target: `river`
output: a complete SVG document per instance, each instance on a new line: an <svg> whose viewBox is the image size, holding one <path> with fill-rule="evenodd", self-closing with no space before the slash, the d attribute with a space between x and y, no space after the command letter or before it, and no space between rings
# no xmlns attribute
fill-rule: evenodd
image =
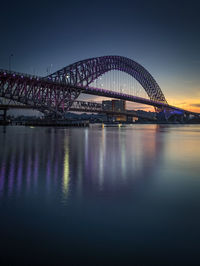
<svg viewBox="0 0 200 266"><path fill-rule="evenodd" d="M200 204L200 125L138 125L122 127L102 127L98 125L94 125L89 128L64 128L9 126L0 128L0 265L178 265L200 265L200 216L199 212Z"/></svg>

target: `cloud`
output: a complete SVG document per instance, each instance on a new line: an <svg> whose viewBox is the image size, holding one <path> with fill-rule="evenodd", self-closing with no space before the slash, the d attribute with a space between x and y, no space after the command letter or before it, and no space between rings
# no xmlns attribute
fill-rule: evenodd
<svg viewBox="0 0 200 266"><path fill-rule="evenodd" d="M189 103L185 102L180 102L177 104L182 105L187 105Z"/></svg>
<svg viewBox="0 0 200 266"><path fill-rule="evenodd" d="M190 106L195 107L199 107L200 109L200 103L198 104L190 104Z"/></svg>

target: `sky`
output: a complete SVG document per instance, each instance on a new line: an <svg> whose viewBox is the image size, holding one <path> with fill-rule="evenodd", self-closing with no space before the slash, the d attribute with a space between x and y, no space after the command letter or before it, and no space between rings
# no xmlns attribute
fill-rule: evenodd
<svg viewBox="0 0 200 266"><path fill-rule="evenodd" d="M164 1L147 0L129 1L94 1L66 1L37 1L22 1L2 1L0 8L1 12L0 21L1 28L0 49L0 68L9 69L9 58L11 54L11 69L16 71L40 75L46 75L50 65L53 72L77 61L92 57L108 55L119 55L127 57L136 61L145 67L157 81L169 103L193 111L200 112L200 18L199 14L200 2L195 0L185 1L172 0Z"/></svg>

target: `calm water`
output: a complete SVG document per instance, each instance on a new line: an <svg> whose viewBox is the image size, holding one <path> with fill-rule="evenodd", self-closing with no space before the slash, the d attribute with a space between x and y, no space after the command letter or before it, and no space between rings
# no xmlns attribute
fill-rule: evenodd
<svg viewBox="0 0 200 266"><path fill-rule="evenodd" d="M200 125L136 125L131 127L113 128L102 128L97 126L90 128L73 128L67 129L55 128L0 127L0 265L39 265L166 265L200 265Z"/></svg>

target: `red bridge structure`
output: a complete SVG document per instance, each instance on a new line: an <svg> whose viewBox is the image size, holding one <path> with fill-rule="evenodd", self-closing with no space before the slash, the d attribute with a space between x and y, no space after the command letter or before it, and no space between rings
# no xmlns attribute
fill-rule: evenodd
<svg viewBox="0 0 200 266"><path fill-rule="evenodd" d="M157 112L163 112L166 119L173 115L179 115L183 117L191 115L199 116L200 114L185 110L168 104L166 99L158 84L148 71L142 66L136 62L125 57L117 56L104 56L100 57L92 58L77 62L59 70L54 73L44 77L41 77L4 70L0 70L0 97L8 99L33 108L53 117L59 117L64 118L66 112L70 111L80 95L87 94L119 99L132 102L153 106ZM146 98L135 96L127 93L95 87L90 85L96 80L107 72L114 70L124 72L134 78L143 88L148 96L148 99Z"/></svg>

